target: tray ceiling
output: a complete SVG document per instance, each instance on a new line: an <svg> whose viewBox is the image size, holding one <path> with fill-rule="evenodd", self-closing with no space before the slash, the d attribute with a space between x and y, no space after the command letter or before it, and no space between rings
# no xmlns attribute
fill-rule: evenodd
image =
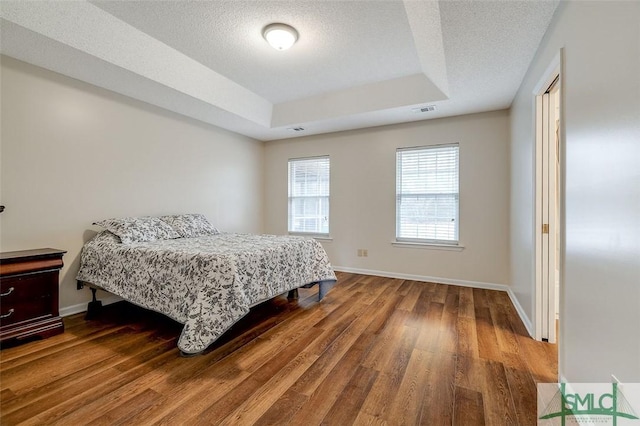
<svg viewBox="0 0 640 426"><path fill-rule="evenodd" d="M558 1L231 1L5 1L0 2L1 38L0 50L3 54L256 139L269 140L508 108L557 7ZM289 51L274 51L261 36L262 28L275 21L295 26L301 37ZM416 113L415 108L435 104L436 111Z"/></svg>

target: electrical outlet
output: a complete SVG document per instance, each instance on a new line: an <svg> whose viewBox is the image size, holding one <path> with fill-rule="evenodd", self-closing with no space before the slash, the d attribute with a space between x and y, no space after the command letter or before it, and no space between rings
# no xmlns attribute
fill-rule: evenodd
<svg viewBox="0 0 640 426"><path fill-rule="evenodd" d="M364 249L362 250L363 254L363 257L368 257L368 249Z"/></svg>
<svg viewBox="0 0 640 426"><path fill-rule="evenodd" d="M363 255L363 251L362 249L358 249L357 251L357 255L358 257L362 257Z"/></svg>

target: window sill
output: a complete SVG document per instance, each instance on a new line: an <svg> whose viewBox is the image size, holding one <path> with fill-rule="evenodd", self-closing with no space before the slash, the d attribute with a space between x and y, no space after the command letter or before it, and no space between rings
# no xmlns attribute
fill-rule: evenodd
<svg viewBox="0 0 640 426"><path fill-rule="evenodd" d="M457 245L442 244L434 243L408 242L393 241L391 243L394 247L405 248L430 249L434 250L453 251L461 251L465 249L465 246L459 244Z"/></svg>
<svg viewBox="0 0 640 426"><path fill-rule="evenodd" d="M318 241L330 242L334 240L333 239L330 235L322 234L313 234L294 232L289 232L288 235L295 236L309 237L313 238Z"/></svg>
<svg viewBox="0 0 640 426"><path fill-rule="evenodd" d="M333 238L329 236L311 236L318 241L325 242L332 242L333 240Z"/></svg>

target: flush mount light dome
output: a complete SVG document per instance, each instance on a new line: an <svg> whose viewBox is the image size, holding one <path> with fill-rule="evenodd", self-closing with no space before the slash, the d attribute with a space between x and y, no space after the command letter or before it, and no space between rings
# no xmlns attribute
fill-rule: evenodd
<svg viewBox="0 0 640 426"><path fill-rule="evenodd" d="M274 48L278 50L285 50L290 48L298 39L298 33L294 28L288 25L280 23L274 23L265 27L263 31L263 36L268 43Z"/></svg>

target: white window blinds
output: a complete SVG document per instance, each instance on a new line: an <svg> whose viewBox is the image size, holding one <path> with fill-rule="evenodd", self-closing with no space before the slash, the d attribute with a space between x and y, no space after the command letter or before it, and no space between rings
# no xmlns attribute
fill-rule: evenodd
<svg viewBox="0 0 640 426"><path fill-rule="evenodd" d="M458 244L459 184L459 148L456 144L404 149L398 149L396 154L397 166L396 193L396 240L403 241L454 244Z"/></svg>
<svg viewBox="0 0 640 426"><path fill-rule="evenodd" d="M328 156L311 158L293 159L289 160L288 185L288 228L289 232L298 233L329 234L329 207L330 185L330 160Z"/></svg>

